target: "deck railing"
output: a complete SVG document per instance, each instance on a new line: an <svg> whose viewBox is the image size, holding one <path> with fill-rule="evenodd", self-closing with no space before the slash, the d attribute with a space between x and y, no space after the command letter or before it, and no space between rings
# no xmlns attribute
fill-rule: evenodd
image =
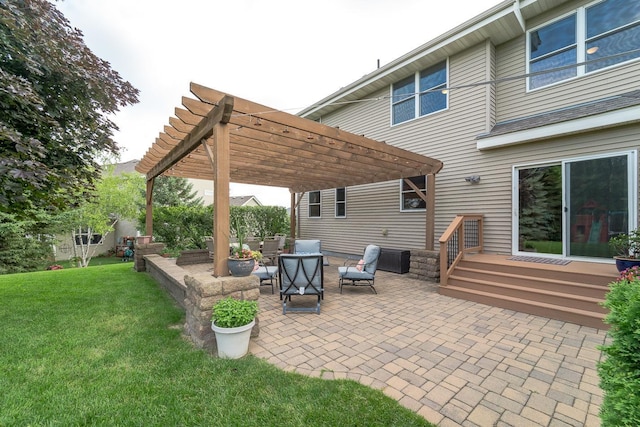
<svg viewBox="0 0 640 427"><path fill-rule="evenodd" d="M464 258L464 254L470 252L483 252L483 216L474 214L457 215L447 229L439 239L440 249L440 286L446 286L448 281L449 276L460 260Z"/></svg>

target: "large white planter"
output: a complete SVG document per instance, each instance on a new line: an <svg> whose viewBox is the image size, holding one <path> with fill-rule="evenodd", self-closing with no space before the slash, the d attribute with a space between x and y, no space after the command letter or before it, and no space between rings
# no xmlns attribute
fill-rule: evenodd
<svg viewBox="0 0 640 427"><path fill-rule="evenodd" d="M212 323L212 328L216 336L218 355L220 358L233 359L237 359L242 357L247 354L250 340L251 330L255 324L255 319L250 323L243 326L232 328L221 328Z"/></svg>

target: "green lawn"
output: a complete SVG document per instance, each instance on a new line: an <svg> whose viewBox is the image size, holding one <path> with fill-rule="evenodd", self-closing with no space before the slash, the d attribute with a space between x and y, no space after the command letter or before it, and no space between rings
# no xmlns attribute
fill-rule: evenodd
<svg viewBox="0 0 640 427"><path fill-rule="evenodd" d="M237 360L220 360L194 348L181 337L183 314L147 274L131 271L132 263L120 263L109 265L0 276L0 426L46 425L51 426L85 425L186 426L196 425L253 426L431 426L426 421L378 391L349 380L325 380L284 372L252 356Z"/></svg>
<svg viewBox="0 0 640 427"><path fill-rule="evenodd" d="M92 267L96 266L123 263L122 257L110 256L99 256L97 257L92 257L89 263L89 266ZM67 260L63 261L59 261L49 262L42 268L45 269L49 266L54 264L61 265L65 268L77 268L77 265L70 261ZM132 262L128 261L131 266Z"/></svg>

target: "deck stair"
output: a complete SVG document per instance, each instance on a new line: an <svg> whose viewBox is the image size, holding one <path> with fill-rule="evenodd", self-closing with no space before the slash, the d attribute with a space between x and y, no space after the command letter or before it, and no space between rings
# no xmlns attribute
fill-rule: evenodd
<svg viewBox="0 0 640 427"><path fill-rule="evenodd" d="M613 265L575 262L565 266L541 264L529 262L510 261L507 257L487 256L481 254L462 259L449 277L447 285L438 287L442 295L468 300L600 329L608 328L603 322L606 311L600 304L604 299L610 282L617 278L617 271Z"/></svg>

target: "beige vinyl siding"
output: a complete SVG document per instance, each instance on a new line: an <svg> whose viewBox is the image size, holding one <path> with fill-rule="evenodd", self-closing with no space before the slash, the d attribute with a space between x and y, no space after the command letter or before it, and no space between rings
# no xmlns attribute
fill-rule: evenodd
<svg viewBox="0 0 640 427"><path fill-rule="evenodd" d="M458 199L468 197L469 184L463 180L466 175L482 173L481 169L477 168L475 157L482 154L476 150L475 136L486 131L486 110L485 103L490 86L480 85L476 87L450 91L449 109L390 127L389 89L372 94L369 98L385 98L376 101L351 104L322 119L323 123L379 140L444 161L444 169L436 176L436 239L440 235L456 214L463 212L471 213L491 210L496 196L491 193L461 207ZM333 213L335 192L331 190L322 191L322 219L316 220L307 218L306 196L301 204L300 236L323 239L323 250L359 254L365 245L373 242L389 248L423 248L425 244L425 212L400 212L400 182L394 181L380 184L347 188L347 219L335 219ZM492 68L487 63L486 44L483 43L449 59L449 83L452 87L486 81L487 70ZM382 229L387 229L387 236L382 236ZM510 194L506 204L510 207Z"/></svg>
<svg viewBox="0 0 640 427"><path fill-rule="evenodd" d="M444 161L444 168L436 177L436 241L457 213L482 213L485 218L485 250L490 253L511 253L512 225L512 173L514 165L533 164L639 148L640 142L635 136L640 132L640 124L484 151L477 150L475 136L485 132L492 108L485 103L494 96L493 87L483 86L450 92L449 110L416 119L396 126L390 127L388 100L349 105L329 116L323 118L323 122L357 133L364 133L368 136ZM302 203L304 215L300 223L301 237L322 238L324 250L343 253L359 254L367 243L376 243L383 247L412 249L424 247L425 223L424 212L400 212L399 197L399 182L393 181L379 184L347 188L347 218L334 219L334 189L322 191L322 220L306 219L306 204ZM483 44L450 58L450 87L486 80L494 65L494 59L486 54L505 52L508 43L496 49ZM473 185L466 182L464 176L481 175L481 183ZM372 97L388 97L388 90L375 93ZM499 87L494 94L499 100L503 93ZM382 229L387 229L387 236L382 235ZM495 60L497 70L501 61Z"/></svg>
<svg viewBox="0 0 640 427"><path fill-rule="evenodd" d="M390 121L390 87L366 96L374 101L349 104L322 118L323 123L392 144L442 161L445 167L436 175L435 243L457 214L474 213L484 214L485 251L491 253L511 253L513 210L513 166L532 165L631 150L640 148L640 124L628 125L586 133L481 151L477 149L476 137L490 130L495 123L515 119L574 105L637 89L640 61L601 71L535 91L527 92L525 78L455 90L456 86L470 85L508 77L521 76L526 72L526 36L522 35L496 47L488 40L449 58L449 109L391 126ZM425 247L425 212L401 212L399 201L400 185L397 181L347 188L347 218L334 219L334 189L322 191L322 220L306 219L306 200L302 201L301 237L322 238L324 250L358 255L367 243L376 243L383 247L408 249ZM585 2L572 1L526 23L531 28L574 9ZM471 175L481 175L480 184L469 184L464 178Z"/></svg>
<svg viewBox="0 0 640 427"><path fill-rule="evenodd" d="M640 73L640 59L622 65L618 65L531 91L526 92L526 79L522 78L497 84L497 122L516 119L592 101L637 89L638 77ZM523 76L526 72L526 36L524 35L515 39L496 47L497 69L497 80L519 76ZM571 3L527 22L528 30L574 10L586 2L569 2Z"/></svg>

